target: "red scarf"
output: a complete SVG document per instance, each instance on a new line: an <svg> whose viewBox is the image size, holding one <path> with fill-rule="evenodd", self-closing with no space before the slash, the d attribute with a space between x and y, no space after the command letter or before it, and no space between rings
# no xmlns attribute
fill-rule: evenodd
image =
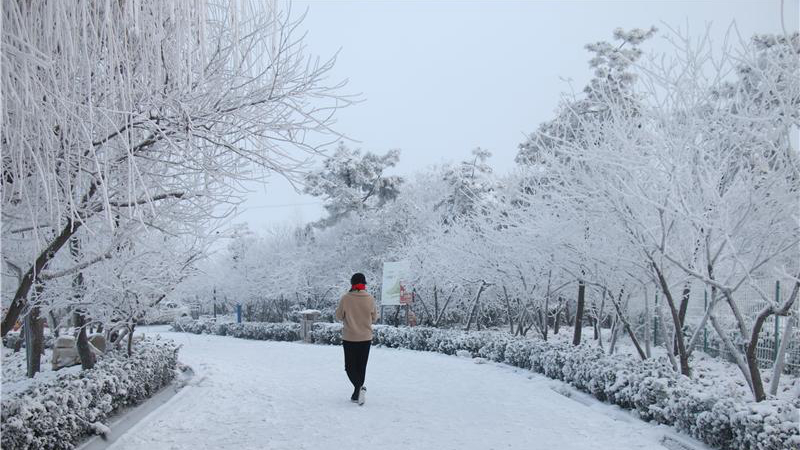
<svg viewBox="0 0 800 450"><path fill-rule="evenodd" d="M353 284L352 286L352 290L366 290L366 285L364 284Z"/></svg>

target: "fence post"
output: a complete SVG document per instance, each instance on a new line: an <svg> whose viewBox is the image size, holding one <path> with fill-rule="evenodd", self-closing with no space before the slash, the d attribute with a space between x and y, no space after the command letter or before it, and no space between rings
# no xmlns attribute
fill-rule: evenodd
<svg viewBox="0 0 800 450"><path fill-rule="evenodd" d="M774 343L774 352L773 361L777 362L778 353L779 345L779 316L775 314ZM775 301L776 305L780 305L780 281L776 279L775 294Z"/></svg>
<svg viewBox="0 0 800 450"><path fill-rule="evenodd" d="M653 347L657 346L658 330L658 316L656 313L658 306L658 295L657 288L655 294L654 306L653 329Z"/></svg>
<svg viewBox="0 0 800 450"><path fill-rule="evenodd" d="M705 353L708 353L708 328L707 323L704 327L703 333L704 337L703 345L703 349ZM704 314L708 312L708 291L704 289Z"/></svg>

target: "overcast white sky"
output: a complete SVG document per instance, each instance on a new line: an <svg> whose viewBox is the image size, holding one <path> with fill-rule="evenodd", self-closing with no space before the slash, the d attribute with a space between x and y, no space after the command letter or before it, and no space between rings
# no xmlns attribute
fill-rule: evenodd
<svg viewBox="0 0 800 450"><path fill-rule="evenodd" d="M744 38L754 33L781 32L781 0L731 1L594 1L467 2L379 1L295 1L292 8L297 15L307 9L306 21L308 52L327 58L341 49L332 78L349 80L347 92L361 92L365 102L339 112L337 130L355 140L349 146L382 153L393 148L401 148L401 161L395 173L409 175L432 164L463 159L477 145L493 152L492 164L501 173L513 167L518 144L543 121L552 117L561 92L568 89L566 78L579 90L591 76L585 44L611 38L612 29L656 26L665 32L664 23L701 34L708 23L712 24L712 35L720 39L734 20ZM295 193L286 180L274 176L270 183L251 194L236 222L248 222L252 230L261 230L273 224L290 221L303 223L320 218L324 212L318 199ZM798 0L786 0L783 6L785 27L790 31L798 30ZM662 38L657 37L649 48L666 48Z"/></svg>

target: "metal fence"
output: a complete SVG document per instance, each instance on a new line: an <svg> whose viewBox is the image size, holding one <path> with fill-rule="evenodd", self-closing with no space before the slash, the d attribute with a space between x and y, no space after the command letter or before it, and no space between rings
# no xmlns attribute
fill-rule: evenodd
<svg viewBox="0 0 800 450"><path fill-rule="evenodd" d="M775 362L782 339L791 339L787 344L784 373L800 375L800 328L796 326L790 336L784 336L787 322L790 318L772 315L763 325L759 337L756 353L759 364L762 368L771 368ZM793 285L787 280L759 280L755 286L744 286L735 292L733 298L745 322L748 333L758 314L767 304L758 291L781 303ZM692 285L685 322L687 336L691 336L700 324L710 301L710 291L698 282ZM724 345L709 322L701 331L702 335L696 340L694 348L710 355L732 361L733 357ZM723 329L732 331L738 329L732 310L728 304L721 299L715 308L715 316ZM649 329L649 336L652 340L653 345L664 345L664 338L658 316L654 312L646 325ZM740 333L732 332L731 337L743 352L745 339L749 341L749 336L737 339ZM664 301L663 296L656 294L654 301L659 307ZM797 316L800 312L800 304L795 303L792 315ZM671 331L671 320L666 316L662 316L668 323L666 328ZM674 292L676 302L680 293Z"/></svg>

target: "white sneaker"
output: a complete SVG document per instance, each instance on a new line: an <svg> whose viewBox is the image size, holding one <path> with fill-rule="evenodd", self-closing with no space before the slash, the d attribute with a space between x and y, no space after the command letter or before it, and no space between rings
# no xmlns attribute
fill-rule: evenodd
<svg viewBox="0 0 800 450"><path fill-rule="evenodd" d="M360 389L358 397L358 405L361 406L365 403L366 388L362 386Z"/></svg>

